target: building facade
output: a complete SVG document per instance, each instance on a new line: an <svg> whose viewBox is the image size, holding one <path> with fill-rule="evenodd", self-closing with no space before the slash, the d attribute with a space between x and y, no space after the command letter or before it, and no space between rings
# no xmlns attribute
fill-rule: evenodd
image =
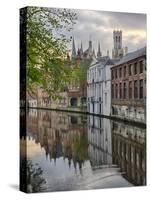
<svg viewBox="0 0 150 200"><path fill-rule="evenodd" d="M44 108L59 109L65 109L67 108L69 104L68 99L68 95L67 91L61 92L59 94L60 98L54 99L49 97L48 93L43 89L42 88L38 88L37 97L37 107Z"/></svg>
<svg viewBox="0 0 150 200"><path fill-rule="evenodd" d="M88 103L87 101L88 108L88 112L91 113L105 115L110 116L111 110L111 77L110 68L113 66L114 62L108 57L104 57L106 58L102 59L94 64L90 66L90 67L87 73L87 80L88 84L87 91L87 97Z"/></svg>
<svg viewBox="0 0 150 200"><path fill-rule="evenodd" d="M137 122L141 122L146 123L146 47L145 47L136 51L129 53L125 56L115 65L111 68L111 88L112 106L112 110L111 112L112 116L116 116L123 119L132 120Z"/></svg>

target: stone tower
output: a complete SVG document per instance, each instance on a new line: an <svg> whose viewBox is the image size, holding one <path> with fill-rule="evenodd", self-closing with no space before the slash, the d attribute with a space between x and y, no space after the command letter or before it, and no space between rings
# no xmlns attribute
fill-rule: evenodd
<svg viewBox="0 0 150 200"><path fill-rule="evenodd" d="M122 42L122 31L121 30L119 31L117 30L116 32L114 29L113 34L113 41L114 47L112 51L112 58L117 59L119 59L123 57L123 53Z"/></svg>

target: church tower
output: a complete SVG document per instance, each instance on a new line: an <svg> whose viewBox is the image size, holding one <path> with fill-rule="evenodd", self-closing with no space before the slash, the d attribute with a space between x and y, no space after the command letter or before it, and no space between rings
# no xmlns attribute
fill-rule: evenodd
<svg viewBox="0 0 150 200"><path fill-rule="evenodd" d="M75 45L74 38L73 36L72 47L72 59L75 59L76 57L76 50Z"/></svg>
<svg viewBox="0 0 150 200"><path fill-rule="evenodd" d="M101 58L102 54L100 48L100 43L99 41L98 46L97 57L98 59Z"/></svg>
<svg viewBox="0 0 150 200"><path fill-rule="evenodd" d="M119 31L117 30L116 32L114 29L113 34L113 41L114 47L112 51L112 58L117 59L121 59L119 58L123 57L123 53L122 42L122 31L121 30Z"/></svg>

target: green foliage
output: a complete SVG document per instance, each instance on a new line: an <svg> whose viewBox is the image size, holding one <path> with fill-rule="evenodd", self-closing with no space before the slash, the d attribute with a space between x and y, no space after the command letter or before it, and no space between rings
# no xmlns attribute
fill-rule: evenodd
<svg viewBox="0 0 150 200"><path fill-rule="evenodd" d="M83 161L87 160L88 158L87 145L87 141L84 136L82 136L79 142L74 143L73 146L73 150L74 154L78 160Z"/></svg>
<svg viewBox="0 0 150 200"><path fill-rule="evenodd" d="M67 44L71 40L65 36L67 32L71 31L76 19L76 14L68 9L43 8L37 7L28 7L27 10L27 34L26 32L27 38L27 88L29 92L34 92L37 87L41 87L48 92L49 96L56 98L57 94L68 84L71 78L71 70L69 70L69 64L66 58L67 56Z"/></svg>
<svg viewBox="0 0 150 200"><path fill-rule="evenodd" d="M85 66L81 63L77 66L79 67L74 67L71 72L71 81L78 82L80 86L81 87L84 82L85 80L86 82L87 76L87 70L86 66Z"/></svg>

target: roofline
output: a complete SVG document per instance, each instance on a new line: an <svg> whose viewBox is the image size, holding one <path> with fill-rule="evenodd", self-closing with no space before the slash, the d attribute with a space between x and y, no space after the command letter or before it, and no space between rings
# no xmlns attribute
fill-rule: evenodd
<svg viewBox="0 0 150 200"><path fill-rule="evenodd" d="M134 58L122 63L118 64L117 63L111 68L123 65L128 63L138 58L145 57L146 57L147 53L146 53L142 55ZM147 49L145 45L143 48L140 48L142 49L146 48ZM131 52L129 53L134 53L135 51ZM141 49L139 49L139 50L140 50ZM138 51L138 50L137 49L137 51Z"/></svg>
<svg viewBox="0 0 150 200"><path fill-rule="evenodd" d="M137 57L126 62L124 62L120 64L116 65L118 64L114 65L112 65L114 66L110 68L116 67L119 66L130 63L132 61L138 58L145 57L146 57L146 55L142 55L138 57Z"/></svg>

